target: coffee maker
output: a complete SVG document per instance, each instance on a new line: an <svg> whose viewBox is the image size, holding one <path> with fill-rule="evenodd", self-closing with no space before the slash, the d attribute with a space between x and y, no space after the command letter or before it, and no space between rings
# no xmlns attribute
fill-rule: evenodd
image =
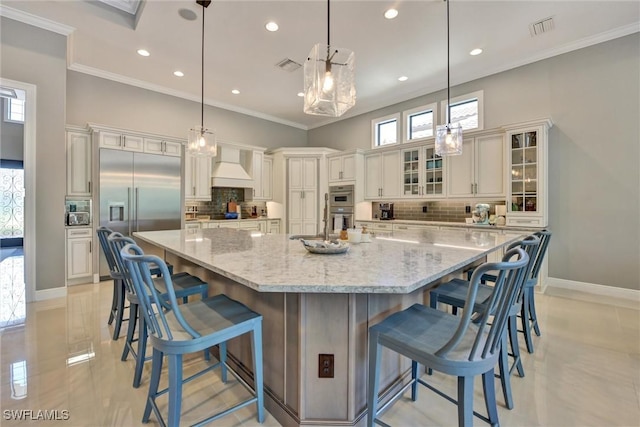
<svg viewBox="0 0 640 427"><path fill-rule="evenodd" d="M383 220L390 220L394 219L393 204L394 203L381 203L380 206L380 212L381 210L380 219Z"/></svg>

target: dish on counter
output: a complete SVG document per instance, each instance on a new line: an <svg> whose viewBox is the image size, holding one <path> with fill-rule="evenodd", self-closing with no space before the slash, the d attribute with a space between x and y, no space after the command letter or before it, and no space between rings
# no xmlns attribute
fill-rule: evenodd
<svg viewBox="0 0 640 427"><path fill-rule="evenodd" d="M347 252L351 246L349 244L344 242L328 241L321 241L300 239L300 240L307 251L318 254L338 254Z"/></svg>

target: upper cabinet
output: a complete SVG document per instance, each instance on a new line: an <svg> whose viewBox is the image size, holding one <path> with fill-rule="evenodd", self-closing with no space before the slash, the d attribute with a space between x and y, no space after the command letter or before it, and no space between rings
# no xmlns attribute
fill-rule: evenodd
<svg viewBox="0 0 640 427"><path fill-rule="evenodd" d="M352 183L356 180L357 174L361 167L362 155L358 153L350 153L352 154L338 155L332 155L328 156L329 180L329 184L337 184Z"/></svg>
<svg viewBox="0 0 640 427"><path fill-rule="evenodd" d="M69 196L91 196L92 190L92 146L90 133L86 132L68 130L66 134L67 176L67 189L66 194Z"/></svg>
<svg viewBox="0 0 640 427"><path fill-rule="evenodd" d="M491 198L504 198L506 194L505 187L505 150L504 137L502 133L471 137L465 137L463 141L463 151L461 156L448 156L447 179L447 196L452 197L472 198L476 197Z"/></svg>
<svg viewBox="0 0 640 427"><path fill-rule="evenodd" d="M102 148L107 148L141 152L144 151L144 138L139 136L129 135L119 133L104 131L98 131L99 145Z"/></svg>
<svg viewBox="0 0 640 427"><path fill-rule="evenodd" d="M399 197L401 193L400 154L402 154L397 150L380 153L375 153L366 155L364 160L365 166L365 199L372 200L395 198Z"/></svg>
<svg viewBox="0 0 640 427"><path fill-rule="evenodd" d="M442 198L445 194L445 189L444 174L445 168L444 161L441 157L436 155L434 145L432 144L428 146L423 146L402 150L402 186L403 190L402 194L403 198Z"/></svg>
<svg viewBox="0 0 640 427"><path fill-rule="evenodd" d="M252 192L253 200L271 200L273 197L272 187L273 189L273 157L266 155L261 151L254 150L250 170L250 174L254 181L254 185Z"/></svg>
<svg viewBox="0 0 640 427"><path fill-rule="evenodd" d="M211 181L212 159L205 157L196 157L189 154L185 154L185 200L195 201L199 200L204 201L211 201Z"/></svg>
<svg viewBox="0 0 640 427"><path fill-rule="evenodd" d="M548 225L548 182L547 177L548 155L548 131L552 124L548 119L535 122L531 122L507 128L507 140L509 172L509 193L507 201L507 226L538 226L543 227Z"/></svg>
<svg viewBox="0 0 640 427"><path fill-rule="evenodd" d="M165 140L161 139L149 138L144 138L143 143L143 150L147 153L158 154L177 157L181 157L181 143L179 142Z"/></svg>

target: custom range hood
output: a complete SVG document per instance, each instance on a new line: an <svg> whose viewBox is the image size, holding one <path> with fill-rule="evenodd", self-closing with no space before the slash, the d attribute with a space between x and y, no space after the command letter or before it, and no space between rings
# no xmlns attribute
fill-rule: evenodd
<svg viewBox="0 0 640 427"><path fill-rule="evenodd" d="M240 149L225 145L219 144L217 156L216 155L212 173L212 179L211 183L212 187L254 188L254 181L248 174L240 163Z"/></svg>

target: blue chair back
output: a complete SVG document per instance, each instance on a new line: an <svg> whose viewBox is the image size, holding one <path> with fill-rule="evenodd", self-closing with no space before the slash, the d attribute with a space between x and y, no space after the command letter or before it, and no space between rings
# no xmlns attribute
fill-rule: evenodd
<svg viewBox="0 0 640 427"><path fill-rule="evenodd" d="M117 272L116 263L114 256L108 243L108 236L114 232L112 230L106 227L102 226L96 230L101 247L106 259L110 272L113 278L113 273Z"/></svg>
<svg viewBox="0 0 640 427"><path fill-rule="evenodd" d="M435 353L437 356L445 358L460 345L471 323L477 324L477 331L468 357L469 361L484 359L496 354L500 348L502 336L512 306L521 293L525 277L525 271L529 258L526 252L518 246L507 251L500 263L486 263L476 268L471 278L465 303L465 307L457 328L450 340ZM491 296L485 301L486 307L484 311L474 314L478 290L483 274L495 274L496 279ZM491 315L493 318L489 324Z"/></svg>
<svg viewBox="0 0 640 427"><path fill-rule="evenodd" d="M148 328L149 334L160 340L174 341L174 334L171 329L168 316L172 317L183 331L187 333L192 339L199 338L200 334L193 329L183 317L179 307L176 295L166 263L160 257L153 255L145 255L141 248L134 244L128 244L122 248L120 253L130 277ZM166 294L160 294L156 288L150 272L152 268L159 268L166 290ZM184 339L181 333L177 339Z"/></svg>
<svg viewBox="0 0 640 427"><path fill-rule="evenodd" d="M115 261L116 270L120 274L128 293L136 294L132 281L130 273L121 256L120 250L128 244L135 244L135 241L131 238L125 236L118 232L113 232L107 239L109 247Z"/></svg>
<svg viewBox="0 0 640 427"><path fill-rule="evenodd" d="M539 252L539 248L541 243L541 239L534 235L529 235L522 240L515 242L508 246L507 252L514 248L521 248L525 251L529 258L529 259L523 273L523 285L515 302L519 304L522 300L524 292L524 285L531 276L533 271L537 253Z"/></svg>
<svg viewBox="0 0 640 427"><path fill-rule="evenodd" d="M537 281L540 270L546 254L551 236L551 232L547 230L543 230L534 233L534 236L537 236L541 242L538 248L537 253L535 257L535 263L531 272L531 276L526 276L535 284Z"/></svg>

